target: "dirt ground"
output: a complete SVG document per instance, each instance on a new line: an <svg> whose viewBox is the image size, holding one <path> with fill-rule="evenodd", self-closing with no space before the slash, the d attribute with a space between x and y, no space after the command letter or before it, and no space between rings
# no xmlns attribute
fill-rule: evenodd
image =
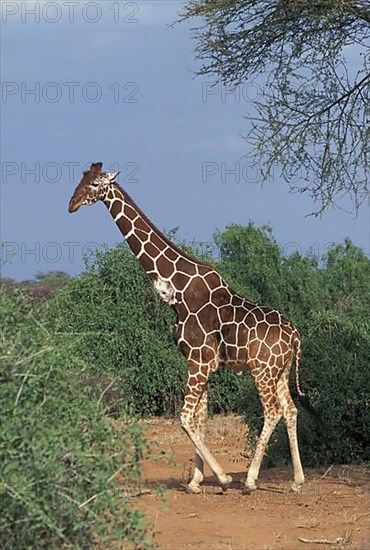
<svg viewBox="0 0 370 550"><path fill-rule="evenodd" d="M305 469L306 485L300 494L288 492L293 471L286 469L261 470L258 490L247 496L241 495L240 487L250 460L250 450L245 450L245 439L246 425L237 417L215 417L209 421L207 439L210 448L228 473L233 476L233 483L226 493L221 492L213 475L207 469L203 490L200 495L186 494L184 486L190 478L193 465L193 450L190 442L180 429L178 421L156 420L148 422L149 438L158 444L158 451L165 450L165 457L157 460L146 460L144 468L147 487L136 503L154 523L160 549L177 550L201 549L206 550L255 550L300 549L305 550L326 548L362 550L370 549L370 471L363 468L346 466L319 470ZM164 501L156 494L161 487L166 488Z"/></svg>

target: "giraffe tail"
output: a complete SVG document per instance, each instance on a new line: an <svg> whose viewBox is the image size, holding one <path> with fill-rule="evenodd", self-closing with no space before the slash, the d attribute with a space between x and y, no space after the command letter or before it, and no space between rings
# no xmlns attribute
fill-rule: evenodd
<svg viewBox="0 0 370 550"><path fill-rule="evenodd" d="M301 340L298 332L293 344L295 359L295 378L297 391L300 403L307 411L309 413L314 417L316 421L320 424L322 423L319 417L317 412L312 405L308 396L301 390L299 378L299 371L301 356Z"/></svg>
<svg viewBox="0 0 370 550"><path fill-rule="evenodd" d="M300 399L301 400L308 399L305 393L301 390L299 376L299 371L301 356L301 340L299 335L298 332L294 341L293 345L295 360L295 379L297 392Z"/></svg>

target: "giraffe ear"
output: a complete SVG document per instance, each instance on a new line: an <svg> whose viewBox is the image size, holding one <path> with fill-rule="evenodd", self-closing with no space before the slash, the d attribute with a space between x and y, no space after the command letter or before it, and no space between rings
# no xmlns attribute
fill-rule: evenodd
<svg viewBox="0 0 370 550"><path fill-rule="evenodd" d="M115 181L120 173L120 171L116 172L109 173L107 174L110 182L111 182L111 183Z"/></svg>

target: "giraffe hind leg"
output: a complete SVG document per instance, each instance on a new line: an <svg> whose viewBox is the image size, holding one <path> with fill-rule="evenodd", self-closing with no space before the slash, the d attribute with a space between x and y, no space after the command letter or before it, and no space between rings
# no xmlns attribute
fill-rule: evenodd
<svg viewBox="0 0 370 550"><path fill-rule="evenodd" d="M277 391L279 400L283 413L284 420L286 425L294 472L294 481L291 487L294 492L299 492L305 480L300 457L297 434L297 411L289 390L289 379L290 363L277 383Z"/></svg>
<svg viewBox="0 0 370 550"><path fill-rule="evenodd" d="M275 428L283 413L280 404L276 390L276 387L266 375L267 371L259 368L259 374L252 373L260 398L264 414L264 422L262 430L259 436L256 449L250 466L247 475L243 490L244 494L251 492L257 488L256 483L264 454L270 438Z"/></svg>
<svg viewBox="0 0 370 550"><path fill-rule="evenodd" d="M257 445L250 467L249 466L247 477L243 491L245 493L251 492L257 488L256 483L261 465L270 437L282 415L278 402L273 399L271 405L264 407L264 422L262 430L259 436Z"/></svg>

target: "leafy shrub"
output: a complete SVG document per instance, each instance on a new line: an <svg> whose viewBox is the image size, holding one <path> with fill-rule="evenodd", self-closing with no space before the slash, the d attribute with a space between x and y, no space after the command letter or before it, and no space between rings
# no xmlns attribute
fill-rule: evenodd
<svg viewBox="0 0 370 550"><path fill-rule="evenodd" d="M258 229L251 221L246 227L238 224L231 224L223 232L217 231L214 237L220 252L220 260L218 264L218 268L232 288L244 296L257 303L268 305L272 307L281 308L282 304L281 296L282 276L282 259L280 249L273 236L271 227L265 225Z"/></svg>
<svg viewBox="0 0 370 550"><path fill-rule="evenodd" d="M303 382L317 414L318 422L304 413L300 426L300 435L302 452L309 460L310 464L315 464L332 462L339 463L370 461L370 391L369 376L370 338L368 322L356 321L333 312L316 312L311 315L308 331L304 340Z"/></svg>
<svg viewBox="0 0 370 550"><path fill-rule="evenodd" d="M232 371L221 367L216 373L212 375L209 385L209 407L211 414L243 413L247 411L250 401L250 396L254 389L254 383L248 371L240 375Z"/></svg>
<svg viewBox="0 0 370 550"><path fill-rule="evenodd" d="M90 399L84 381L86 366L82 359L76 356L68 338L52 336L27 299L16 291L10 293L2 291L0 299L2 354L0 368L1 413L0 450L1 472L0 527L1 547L5 549L32 548L91 548L96 545L105 547L115 541L132 548L148 548L154 546L147 534L148 528L141 513L130 506L130 493L140 482L140 457L146 452L147 444L141 428L136 422L127 419L123 433L119 433L107 417L99 399Z"/></svg>

